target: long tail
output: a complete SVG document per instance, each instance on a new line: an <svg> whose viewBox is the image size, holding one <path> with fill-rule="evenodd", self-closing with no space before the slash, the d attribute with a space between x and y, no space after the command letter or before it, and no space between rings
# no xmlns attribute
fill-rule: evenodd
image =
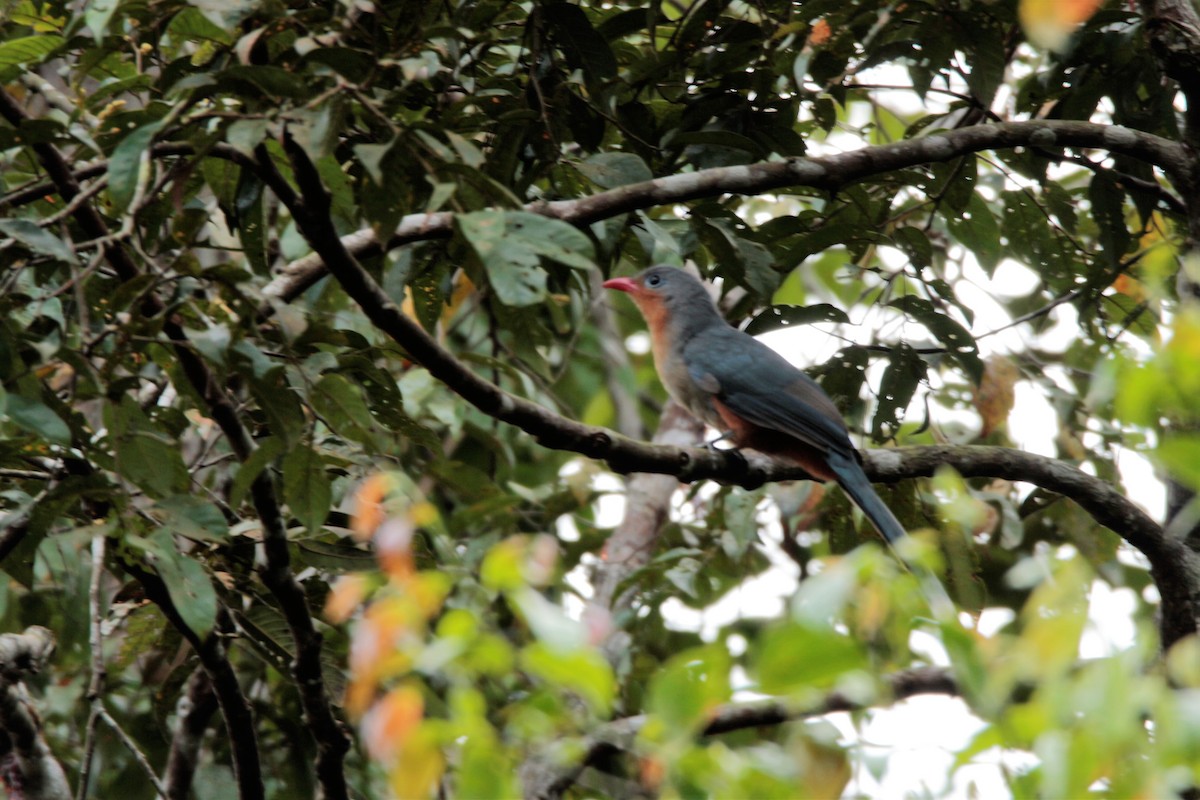
<svg viewBox="0 0 1200 800"><path fill-rule="evenodd" d="M906 531L889 508L876 493L861 467L851 454L832 452L827 455L827 463L836 476L836 481L851 498L862 510L880 534L890 543L906 535Z"/></svg>

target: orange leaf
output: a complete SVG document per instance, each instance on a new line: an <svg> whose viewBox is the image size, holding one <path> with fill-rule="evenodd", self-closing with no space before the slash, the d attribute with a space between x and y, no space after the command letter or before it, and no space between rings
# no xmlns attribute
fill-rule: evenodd
<svg viewBox="0 0 1200 800"><path fill-rule="evenodd" d="M1141 302L1147 299L1147 293L1145 285L1138 279L1127 274L1122 274L1117 277L1112 286L1116 291L1129 297L1136 302Z"/></svg>
<svg viewBox="0 0 1200 800"><path fill-rule="evenodd" d="M393 689L370 708L363 718L361 728L364 742L371 757L377 761L388 762L393 760L423 720L424 706L422 694L415 686L405 685Z"/></svg>
<svg viewBox="0 0 1200 800"><path fill-rule="evenodd" d="M1089 19L1101 5L1100 0L1019 0L1019 19L1028 39L1038 46L1057 51L1064 49L1075 30L1078 26Z"/></svg>
<svg viewBox="0 0 1200 800"><path fill-rule="evenodd" d="M814 21L808 37L808 44L812 46L819 46L824 44L830 40L832 33L829 23L823 18Z"/></svg>
<svg viewBox="0 0 1200 800"><path fill-rule="evenodd" d="M348 619L365 597L369 583L366 576L358 574L341 576L333 585L326 601L324 613L327 619L334 623L341 623Z"/></svg>
<svg viewBox="0 0 1200 800"><path fill-rule="evenodd" d="M382 522L384 517L382 502L390 488L390 481L386 473L376 473L365 480L354 496L355 508L351 518L351 529L360 542L369 539Z"/></svg>

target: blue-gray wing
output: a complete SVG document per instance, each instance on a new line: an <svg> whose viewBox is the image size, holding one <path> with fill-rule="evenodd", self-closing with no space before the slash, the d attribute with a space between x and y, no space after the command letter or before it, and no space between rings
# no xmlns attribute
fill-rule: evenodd
<svg viewBox="0 0 1200 800"><path fill-rule="evenodd" d="M845 452L852 449L840 412L818 384L764 344L743 333L730 328L715 335L696 338L687 349L687 361L693 381L707 391L738 416L758 427L781 432L825 451Z"/></svg>

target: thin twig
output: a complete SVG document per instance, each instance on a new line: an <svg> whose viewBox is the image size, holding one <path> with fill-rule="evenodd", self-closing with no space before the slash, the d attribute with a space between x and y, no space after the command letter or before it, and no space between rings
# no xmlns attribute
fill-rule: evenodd
<svg viewBox="0 0 1200 800"><path fill-rule="evenodd" d="M98 710L99 717L106 723L130 752L141 767L154 787L157 794L160 798L166 798L166 789L161 780L151 766L148 759L135 742L123 729L111 715L101 706Z"/></svg>
<svg viewBox="0 0 1200 800"><path fill-rule="evenodd" d="M103 616L100 599L106 546L106 538L103 532L97 532L91 539L91 572L89 584L89 614L90 618L89 645L91 653L91 670L87 695L91 708L87 726L76 796L77 800L83 800L87 795L96 741L95 736L97 721L103 713L103 687L106 675L103 653Z"/></svg>

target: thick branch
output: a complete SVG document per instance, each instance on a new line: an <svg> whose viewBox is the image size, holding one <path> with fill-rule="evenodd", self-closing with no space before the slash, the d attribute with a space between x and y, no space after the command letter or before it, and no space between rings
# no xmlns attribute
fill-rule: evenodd
<svg viewBox="0 0 1200 800"><path fill-rule="evenodd" d="M549 764L536 759L523 766L521 773L525 799L530 800L558 800L586 768L605 752L632 750L637 736L646 720L643 715L615 720L602 726L589 736L583 754L578 761L570 764ZM859 710L865 706L838 692L833 692L813 707L799 708L775 701L749 704L734 704L718 709L702 732L705 737L750 728L777 725L799 719L839 711ZM959 695L958 685L949 669L936 667L924 667L896 673L885 678L888 696L884 702L894 702L923 694Z"/></svg>
<svg viewBox="0 0 1200 800"><path fill-rule="evenodd" d="M669 513L671 497L679 485L678 480L670 475L642 473L635 473L626 481L624 517L605 544L603 557L593 574L594 595L589 602L590 612L621 621L631 606L633 594L629 589L619 593L621 586L630 576L650 562L655 552L661 528ZM696 443L703 435L704 426L675 403L671 401L664 410L653 441L659 444L686 446ZM629 652L630 635L625 624L617 624L604 642L603 649L610 662L618 664Z"/></svg>
<svg viewBox="0 0 1200 800"><path fill-rule="evenodd" d="M1147 133L1123 127L1075 121L1047 120L979 125L828 156L711 169L679 174L621 187L579 199L533 203L525 209L581 226L636 210L727 194L755 195L783 188L807 187L833 191L859 180L922 164L945 161L986 150L1031 146L1047 149L1067 147L1104 150L1136 158L1158 166L1176 181L1189 174L1192 158L1180 144ZM266 295L291 300L325 275L326 267L319 252L290 263L265 289ZM451 236L454 216L451 212L406 215L386 245L388 249L412 242ZM372 231L364 230L342 237L342 248L360 258L383 250Z"/></svg>
<svg viewBox="0 0 1200 800"><path fill-rule="evenodd" d="M1192 147L1200 146L1200 17L1192 0L1142 0L1140 4L1146 20L1146 28L1151 48L1164 72L1176 81L1186 98L1187 120L1185 139Z"/></svg>
<svg viewBox="0 0 1200 800"><path fill-rule="evenodd" d="M564 418L535 403L514 396L472 372L401 311L337 238L326 214L323 221L300 223L311 245L349 295L359 304L371 322L401 345L416 362L483 413L521 428L547 447L575 452L607 462L617 473L642 472L674 475L683 481L710 479L751 487L774 481L805 477L801 470L765 457L699 449L662 446L631 440L614 432ZM870 479L886 482L931 475L940 464L950 465L968 477L997 477L1028 482L1067 496L1147 556L1163 597L1163 635L1165 647L1196 629L1196 620L1200 613L1200 558L1178 542L1163 535L1162 529L1145 512L1106 483L1061 461L1005 448L943 445L871 451L864 466ZM322 189L312 168L304 198Z"/></svg>
<svg viewBox="0 0 1200 800"><path fill-rule="evenodd" d="M187 800L192 794L192 783L199 760L205 732L218 705L211 681L204 669L198 669L191 675L178 705L178 719L176 731L172 737L170 751L164 776L167 800Z"/></svg>
<svg viewBox="0 0 1200 800"><path fill-rule="evenodd" d="M44 739L39 716L29 702L21 682L25 676L39 673L55 651L55 638L47 628L32 626L22 634L8 633L0 635L0 743L0 776L5 784L31 800L70 800L71 796L65 773Z"/></svg>

